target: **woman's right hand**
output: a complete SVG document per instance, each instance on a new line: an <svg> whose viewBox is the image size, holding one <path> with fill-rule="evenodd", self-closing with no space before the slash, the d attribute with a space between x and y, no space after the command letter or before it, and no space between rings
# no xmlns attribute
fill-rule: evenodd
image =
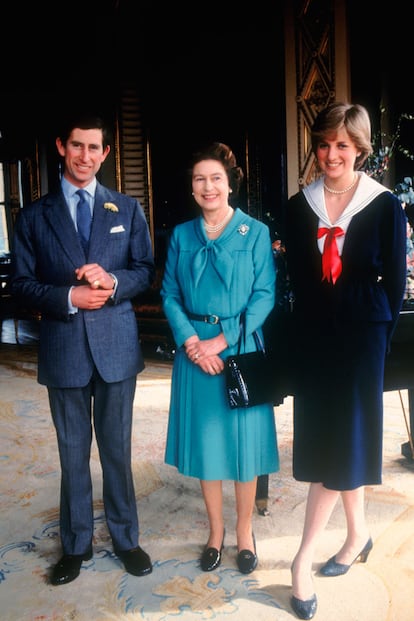
<svg viewBox="0 0 414 621"><path fill-rule="evenodd" d="M215 375L222 372L224 368L224 363L218 354L227 347L227 343L224 337L223 333L222 333L210 339L200 340L197 335L193 335L186 340L184 344L185 350L188 357L193 363L198 365L204 372Z"/></svg>
<svg viewBox="0 0 414 621"><path fill-rule="evenodd" d="M195 341L189 342L190 338L185 344L186 348L190 354L194 353L198 353L200 358L211 356L219 354L227 348L227 343L223 333L221 333L216 336L211 338Z"/></svg>
<svg viewBox="0 0 414 621"><path fill-rule="evenodd" d="M210 356L206 356L195 361L194 362L205 372L212 375L220 374L224 369L224 363L222 359L217 355L212 355Z"/></svg>

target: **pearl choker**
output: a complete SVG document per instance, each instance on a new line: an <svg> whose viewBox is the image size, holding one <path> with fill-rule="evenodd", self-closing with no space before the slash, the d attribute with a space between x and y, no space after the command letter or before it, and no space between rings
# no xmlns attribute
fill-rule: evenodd
<svg viewBox="0 0 414 621"><path fill-rule="evenodd" d="M216 225L211 225L207 224L204 220L204 227L206 232L209 233L215 233L223 229L232 216L233 212L233 210L230 206L229 209L226 215L222 221Z"/></svg>
<svg viewBox="0 0 414 621"><path fill-rule="evenodd" d="M324 183L324 188L330 193L338 195L346 193L352 189L356 184L358 180L358 175L355 175L353 181L349 186L342 190L336 190L329 187Z"/></svg>

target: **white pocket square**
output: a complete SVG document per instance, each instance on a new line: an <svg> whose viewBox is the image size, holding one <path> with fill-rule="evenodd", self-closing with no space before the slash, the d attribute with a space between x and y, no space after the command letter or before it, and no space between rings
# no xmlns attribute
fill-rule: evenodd
<svg viewBox="0 0 414 621"><path fill-rule="evenodd" d="M117 225L119 226L115 226L110 229L110 233L115 233L124 232L125 230L123 225Z"/></svg>

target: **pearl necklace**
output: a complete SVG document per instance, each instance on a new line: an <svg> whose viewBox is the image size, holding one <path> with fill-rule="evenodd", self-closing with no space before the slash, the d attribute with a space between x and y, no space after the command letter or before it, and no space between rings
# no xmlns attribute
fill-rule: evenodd
<svg viewBox="0 0 414 621"><path fill-rule="evenodd" d="M358 175L355 175L353 181L349 186L342 190L336 190L329 187L324 183L324 188L330 193L338 195L344 194L351 190L356 184L358 180Z"/></svg>
<svg viewBox="0 0 414 621"><path fill-rule="evenodd" d="M233 210L230 206L229 209L226 215L222 221L216 225L211 225L207 224L204 219L204 227L206 232L209 233L215 233L219 231L224 228L227 223L230 219L233 213Z"/></svg>

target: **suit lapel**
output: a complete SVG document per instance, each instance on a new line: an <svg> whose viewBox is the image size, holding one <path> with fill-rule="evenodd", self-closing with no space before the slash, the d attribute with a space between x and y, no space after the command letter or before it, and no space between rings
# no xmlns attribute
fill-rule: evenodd
<svg viewBox="0 0 414 621"><path fill-rule="evenodd" d="M92 261L96 261L96 257L100 257L105 254L105 250L108 246L111 224L114 215L110 210L104 209L104 203L113 201L113 198L108 190L98 183L96 188L92 226L89 245L89 256Z"/></svg>
<svg viewBox="0 0 414 621"><path fill-rule="evenodd" d="M59 241L66 254L76 267L85 263L85 255L78 235L62 193L48 195L45 199L44 204L44 216Z"/></svg>
<svg viewBox="0 0 414 621"><path fill-rule="evenodd" d="M89 247L89 252L86 258L78 235L62 193L51 194L45 197L44 204L44 214L59 241L67 255L77 268L87 262L95 262L104 255L109 242L110 231L114 215L110 210L104 208L104 202L114 202L113 196L109 190L98 183L96 189L94 208Z"/></svg>

